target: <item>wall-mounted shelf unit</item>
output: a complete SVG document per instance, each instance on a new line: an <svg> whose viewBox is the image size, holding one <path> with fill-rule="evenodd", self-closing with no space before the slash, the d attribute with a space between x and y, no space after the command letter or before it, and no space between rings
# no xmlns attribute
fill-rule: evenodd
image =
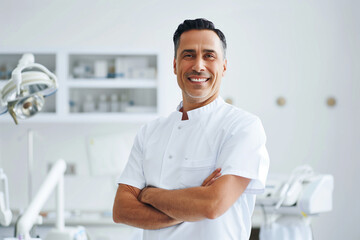
<svg viewBox="0 0 360 240"><path fill-rule="evenodd" d="M16 66L23 53L30 52L35 55L35 62L40 63L56 74L59 81L59 89L56 94L46 99L44 110L26 122L87 122L148 121L159 115L158 97L159 93L158 74L158 53L149 52L117 52L109 51L99 52L83 51L79 52L71 51L0 51L0 84L4 82L11 77L11 72ZM12 121L10 117L1 115L0 122Z"/></svg>

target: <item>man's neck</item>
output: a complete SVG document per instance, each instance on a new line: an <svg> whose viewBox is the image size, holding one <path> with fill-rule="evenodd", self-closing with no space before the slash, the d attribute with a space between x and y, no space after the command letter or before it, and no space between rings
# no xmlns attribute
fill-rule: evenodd
<svg viewBox="0 0 360 240"><path fill-rule="evenodd" d="M187 100L183 95L183 107L179 111L183 113L182 117L182 120L189 120L187 112L207 105L214 101L218 96L218 94L217 94L215 95L214 95L202 102L195 102L187 101Z"/></svg>
<svg viewBox="0 0 360 240"><path fill-rule="evenodd" d="M182 107L179 111L183 113L182 116L182 120L181 118L182 121L187 120L189 119L187 113L188 112L183 111L183 109Z"/></svg>

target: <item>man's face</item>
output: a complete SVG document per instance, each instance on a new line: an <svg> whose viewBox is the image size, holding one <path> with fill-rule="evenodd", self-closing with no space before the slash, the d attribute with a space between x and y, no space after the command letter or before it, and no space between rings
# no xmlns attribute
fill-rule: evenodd
<svg viewBox="0 0 360 240"><path fill-rule="evenodd" d="M224 60L223 51L220 38L218 37L216 33L210 30L190 30L181 35L176 59L174 59L174 72L177 76L178 85L182 90L184 101L191 103L200 103L210 99L214 99L218 96L220 88L221 80L226 70L226 60Z"/></svg>

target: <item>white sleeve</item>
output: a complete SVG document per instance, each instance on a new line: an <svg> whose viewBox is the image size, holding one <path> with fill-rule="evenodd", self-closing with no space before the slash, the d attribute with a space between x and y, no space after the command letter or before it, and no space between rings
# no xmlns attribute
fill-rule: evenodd
<svg viewBox="0 0 360 240"><path fill-rule="evenodd" d="M133 145L128 161L124 170L121 175L118 179L118 183L129 185L130 185L139 189L143 189L145 186L145 178L143 170L143 162L144 156L143 152L144 140L144 131L145 133L144 127L142 127L139 132L138 132Z"/></svg>
<svg viewBox="0 0 360 240"><path fill-rule="evenodd" d="M218 164L222 169L222 175L236 175L251 179L250 183L244 193L254 194L258 194L263 192L265 188L265 184L269 167L269 157L265 146L266 138L264 130L260 119L256 118L245 127L240 127L236 128L231 132L221 148L218 158Z"/></svg>

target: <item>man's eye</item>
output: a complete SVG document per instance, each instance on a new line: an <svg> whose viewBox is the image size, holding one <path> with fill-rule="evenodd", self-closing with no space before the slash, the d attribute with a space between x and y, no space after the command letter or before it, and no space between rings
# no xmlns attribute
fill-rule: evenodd
<svg viewBox="0 0 360 240"><path fill-rule="evenodd" d="M193 57L192 56L191 54L185 54L184 57L189 58Z"/></svg>
<svg viewBox="0 0 360 240"><path fill-rule="evenodd" d="M212 54L208 54L207 53L206 58L214 58L216 57Z"/></svg>

